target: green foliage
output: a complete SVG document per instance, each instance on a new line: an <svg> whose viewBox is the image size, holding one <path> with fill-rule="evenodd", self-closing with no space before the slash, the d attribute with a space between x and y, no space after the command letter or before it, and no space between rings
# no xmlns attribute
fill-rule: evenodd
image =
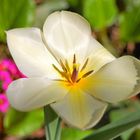
<svg viewBox="0 0 140 140"><path fill-rule="evenodd" d="M62 131L62 135L61 140L80 140L84 138L93 132L90 130L82 131L77 129L71 128L63 128Z"/></svg>
<svg viewBox="0 0 140 140"><path fill-rule="evenodd" d="M33 0L1 0L0 3L0 41L6 42L5 41L5 31L10 29L13 28L24 27L33 25L32 24L34 19L35 9L35 4Z"/></svg>
<svg viewBox="0 0 140 140"><path fill-rule="evenodd" d="M101 30L108 26L112 25L114 22L117 15L117 9L115 4L115 0L85 0L83 4L83 12L84 16L85 16L92 26L94 28L98 30Z"/></svg>
<svg viewBox="0 0 140 140"><path fill-rule="evenodd" d="M139 111L140 109L140 104L139 100L135 100L137 99L133 100L130 100L126 101L121 104L119 104L118 109L112 110L110 113L110 118L111 122L118 120L119 120L123 117L127 116L128 115L132 112ZM132 128L122 133L121 136L122 140L129 140L129 138L135 130L137 128L133 127L135 128Z"/></svg>
<svg viewBox="0 0 140 140"><path fill-rule="evenodd" d="M130 109L126 108L128 109L121 108L120 109L114 110L110 113L110 116L111 122L118 120L119 120L123 117L127 116L130 112L131 109L129 108ZM128 140L128 139L134 131L135 129L136 128L131 128L133 129L130 129L124 132L124 134L123 132L121 136L122 140Z"/></svg>
<svg viewBox="0 0 140 140"><path fill-rule="evenodd" d="M138 111L134 112L136 113L131 113L128 115L124 117L123 118L113 122L95 131L94 132L93 134L85 138L84 140L102 140L100 139L104 138L104 140L107 140L112 139L116 137L121 135L121 134L127 130L136 126L139 124L140 124L140 110Z"/></svg>
<svg viewBox="0 0 140 140"><path fill-rule="evenodd" d="M126 11L120 16L120 29L121 39L125 41L133 41L135 42L140 41L140 4L136 6L130 8Z"/></svg>
<svg viewBox="0 0 140 140"><path fill-rule="evenodd" d="M133 133L129 139L130 140L140 140L140 128L138 129Z"/></svg>
<svg viewBox="0 0 140 140"><path fill-rule="evenodd" d="M4 119L4 126L6 133L10 134L11 135L22 136L26 136L30 134L34 131L35 131L40 128L42 127L40 126L42 126L44 122L43 112L40 108L40 110L35 110L31 112L26 113L24 112L20 112L12 108L10 108L6 115Z"/></svg>
<svg viewBox="0 0 140 140"><path fill-rule="evenodd" d="M77 7L80 2L80 0L67 0L72 7Z"/></svg>

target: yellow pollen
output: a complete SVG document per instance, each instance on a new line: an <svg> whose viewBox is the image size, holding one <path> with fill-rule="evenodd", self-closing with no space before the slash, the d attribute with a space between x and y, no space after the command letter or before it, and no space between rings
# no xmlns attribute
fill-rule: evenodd
<svg viewBox="0 0 140 140"><path fill-rule="evenodd" d="M81 69L82 70L79 70L79 66L81 66L77 63L76 59L76 55L74 53L72 65L72 69L71 70L69 64L67 60L66 59L64 63L61 59L60 59L59 63L62 69L63 70L58 69L54 64L52 64L53 68L61 75L62 79L56 79L57 81L68 82L68 85L74 85L74 84L79 82L81 79L86 77L90 75L94 70L92 70L88 71L83 74L80 74L83 72L87 65L89 60L87 57L87 59Z"/></svg>

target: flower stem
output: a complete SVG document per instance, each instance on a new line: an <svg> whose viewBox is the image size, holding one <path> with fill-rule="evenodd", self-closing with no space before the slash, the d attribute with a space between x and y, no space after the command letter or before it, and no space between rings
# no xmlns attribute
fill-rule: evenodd
<svg viewBox="0 0 140 140"><path fill-rule="evenodd" d="M45 126L45 128L46 140L60 140L61 138L61 119L59 118L58 117L49 106L45 106L44 109Z"/></svg>
<svg viewBox="0 0 140 140"><path fill-rule="evenodd" d="M57 128L56 129L55 140L61 140L61 131L62 129L61 124L61 120L62 119L58 118Z"/></svg>
<svg viewBox="0 0 140 140"><path fill-rule="evenodd" d="M45 126L45 130L46 140L51 140L50 130L49 126L49 122L46 116L47 116L47 109L48 108L44 107L44 114Z"/></svg>

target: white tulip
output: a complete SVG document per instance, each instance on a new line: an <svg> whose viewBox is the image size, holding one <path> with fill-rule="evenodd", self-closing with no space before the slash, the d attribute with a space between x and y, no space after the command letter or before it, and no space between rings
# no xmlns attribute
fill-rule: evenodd
<svg viewBox="0 0 140 140"><path fill-rule="evenodd" d="M28 77L17 80L11 83L7 91L8 98L12 106L17 109L23 111L28 111L45 106L48 104L53 108L62 119L72 126L82 129L87 129L96 125L103 115L107 107L108 103L115 103L135 95L140 91L140 61L130 56L124 56L117 59L92 37L92 32L89 23L81 16L75 13L66 11L55 12L50 15L45 22L43 29L43 33L37 28L25 28L9 30L7 33L7 38L8 46L14 60L20 71Z"/></svg>

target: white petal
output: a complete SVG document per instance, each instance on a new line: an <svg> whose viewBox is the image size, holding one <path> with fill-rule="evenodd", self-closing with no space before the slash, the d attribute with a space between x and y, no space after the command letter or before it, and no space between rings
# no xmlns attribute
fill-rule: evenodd
<svg viewBox="0 0 140 140"><path fill-rule="evenodd" d="M85 90L90 94L91 94L97 98L101 99L101 100L113 103L126 99L139 93L140 91L140 61L137 59L133 57L129 56L124 56L102 67L99 71L88 78L84 80L87 80L87 87L85 84Z"/></svg>
<svg viewBox="0 0 140 140"><path fill-rule="evenodd" d="M79 55L77 51L77 53L78 55L81 61L82 62L86 61L88 58L88 62L87 65L85 69L85 71L90 70L94 70L95 73L98 70L104 65L116 59L112 54L108 51L97 41L92 37L91 36L89 44L85 47L87 48L83 48L83 50L79 50ZM85 58L82 61L82 58L80 58L81 57ZM82 65L81 66L82 68Z"/></svg>
<svg viewBox="0 0 140 140"><path fill-rule="evenodd" d="M40 30L36 28L22 28L20 29L14 29L7 32L7 38L8 46L13 57L18 67L21 71L23 73L27 76L30 77L38 76L42 76L55 77L57 73L55 72L52 66L52 64L56 63L55 59L52 57L50 53L45 46L42 41L41 34Z"/></svg>
<svg viewBox="0 0 140 140"><path fill-rule="evenodd" d="M64 57L66 58L70 56L72 54L74 54L77 49L85 47L88 43L91 35L91 31L90 26L86 20L84 18L77 14L72 12L64 11L60 11L62 12L55 12L48 17L45 23L43 28L44 36L46 40L46 42L50 48L54 53Z"/></svg>
<svg viewBox="0 0 140 140"><path fill-rule="evenodd" d="M23 111L30 111L30 110L45 106L46 105L59 100L63 98L67 93L68 92L66 89L66 88L61 87L59 82L57 81L53 81L48 79L42 78L25 78L17 80L13 82L12 82L8 88L7 92L7 96L12 106L17 109Z"/></svg>
<svg viewBox="0 0 140 140"><path fill-rule="evenodd" d="M51 104L51 106L58 114L59 115L69 124L73 126L81 129L85 129L90 128L98 123L101 118L102 117L107 106L107 104L98 100L97 100L91 96L85 93L78 89L72 89L62 100L55 103Z"/></svg>

